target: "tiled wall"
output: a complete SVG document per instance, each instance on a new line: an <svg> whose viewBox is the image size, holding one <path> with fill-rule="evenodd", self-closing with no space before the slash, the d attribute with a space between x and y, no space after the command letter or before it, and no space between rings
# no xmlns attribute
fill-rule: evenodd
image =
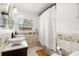
<svg viewBox="0 0 79 59"><path fill-rule="evenodd" d="M63 49L66 53L64 54L68 55L73 52L77 50L79 50L79 33L57 33L57 46L58 46Z"/></svg>
<svg viewBox="0 0 79 59"><path fill-rule="evenodd" d="M73 42L79 43L79 33L58 33L57 35L57 39L60 39L68 41Z"/></svg>

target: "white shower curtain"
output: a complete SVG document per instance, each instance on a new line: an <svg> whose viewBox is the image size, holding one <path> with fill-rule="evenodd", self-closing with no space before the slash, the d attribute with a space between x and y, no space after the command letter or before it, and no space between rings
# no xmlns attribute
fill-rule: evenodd
<svg viewBox="0 0 79 59"><path fill-rule="evenodd" d="M43 13L40 15L39 22L39 40L41 43L41 44L45 46L49 49L56 50L56 46L55 33L55 13L54 15L55 10L55 6L52 7L48 9Z"/></svg>
<svg viewBox="0 0 79 59"><path fill-rule="evenodd" d="M44 27L43 29L44 25L43 24L44 22L43 17L43 13L39 18L39 40L42 45L44 45L44 38L43 33L44 35L43 31Z"/></svg>

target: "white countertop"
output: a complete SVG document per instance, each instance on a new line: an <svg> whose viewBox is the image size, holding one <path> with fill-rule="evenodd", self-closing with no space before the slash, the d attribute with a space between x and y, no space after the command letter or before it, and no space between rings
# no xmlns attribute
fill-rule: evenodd
<svg viewBox="0 0 79 59"><path fill-rule="evenodd" d="M21 42L21 44L15 46L14 47L12 43L10 43L1 51L4 52L15 50L23 48L28 48L28 44L27 44L26 40L25 40Z"/></svg>
<svg viewBox="0 0 79 59"><path fill-rule="evenodd" d="M14 42L19 41L17 42L25 40L25 37L17 36L17 37L9 39L9 41L13 41Z"/></svg>

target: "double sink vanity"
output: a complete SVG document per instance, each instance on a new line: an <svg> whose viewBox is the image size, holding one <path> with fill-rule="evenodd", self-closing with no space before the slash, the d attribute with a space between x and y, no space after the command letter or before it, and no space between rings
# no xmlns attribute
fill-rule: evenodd
<svg viewBox="0 0 79 59"><path fill-rule="evenodd" d="M24 36L22 35L15 35L15 37L14 38L10 38L8 39L5 37L6 38L1 40L4 41L1 46L2 46L1 52L2 56L27 56L27 53L28 45L26 41ZM8 31L10 32L5 31L10 34L11 33L13 32ZM8 36L7 35L7 37L8 37ZM4 47L3 48L3 46L4 46Z"/></svg>

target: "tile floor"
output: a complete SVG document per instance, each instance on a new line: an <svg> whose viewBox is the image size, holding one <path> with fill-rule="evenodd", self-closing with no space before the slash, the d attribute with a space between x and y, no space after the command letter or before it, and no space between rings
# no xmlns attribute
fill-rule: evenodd
<svg viewBox="0 0 79 59"><path fill-rule="evenodd" d="M27 43L28 43L28 48L27 55L30 56L38 56L36 52L36 50L42 49L42 48L39 41L38 42L38 38L37 34L33 34L29 35L25 35Z"/></svg>

